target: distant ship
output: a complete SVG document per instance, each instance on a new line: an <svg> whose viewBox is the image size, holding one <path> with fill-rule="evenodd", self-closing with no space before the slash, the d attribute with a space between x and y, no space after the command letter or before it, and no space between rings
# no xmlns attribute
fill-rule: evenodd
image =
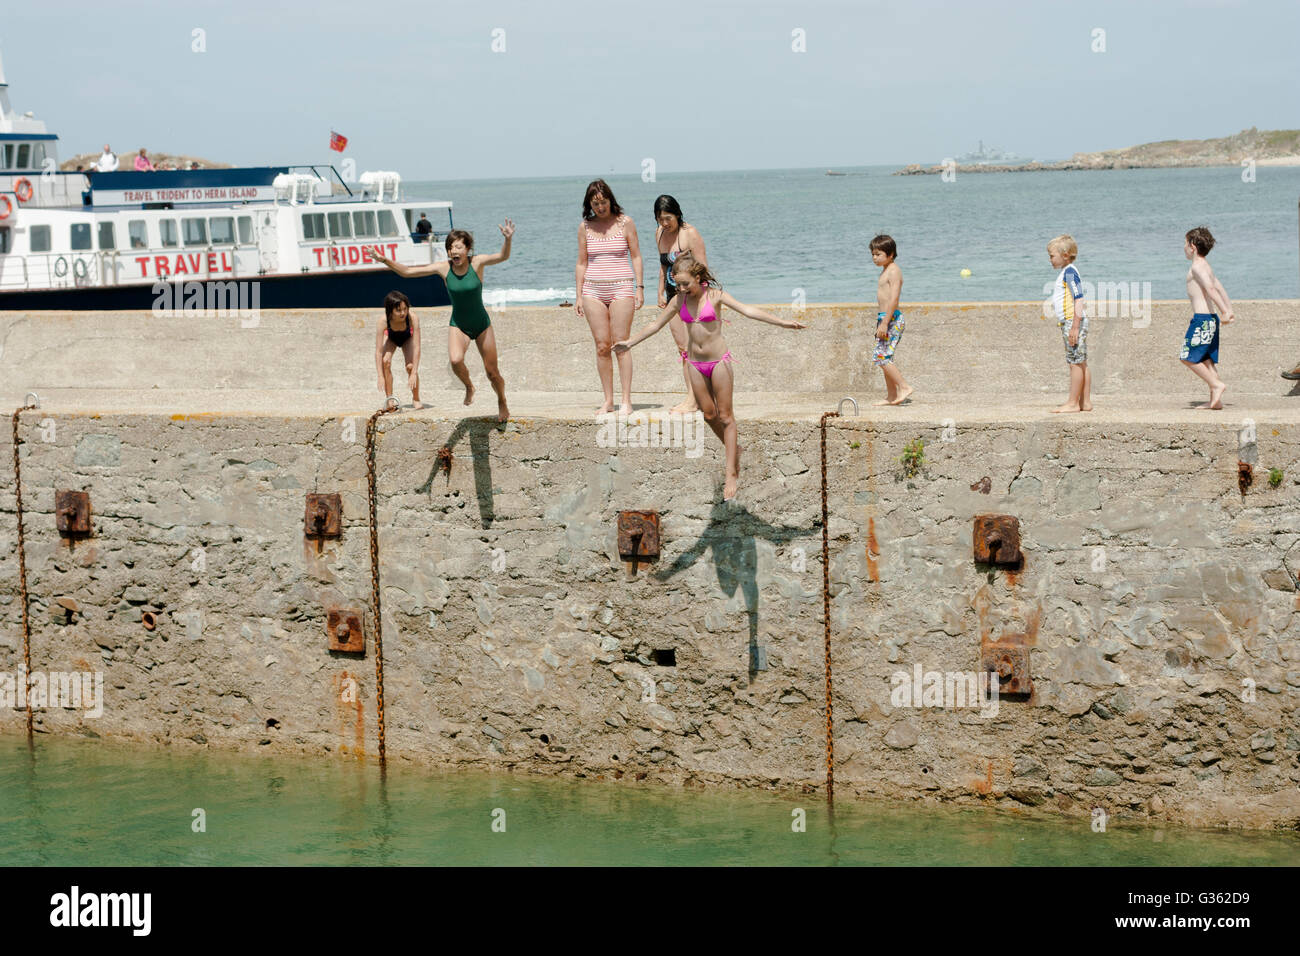
<svg viewBox="0 0 1300 956"><path fill-rule="evenodd" d="M827 169L825 175L830 176L843 176L847 175L846 173Z"/></svg>
<svg viewBox="0 0 1300 956"><path fill-rule="evenodd" d="M996 147L986 147L981 139L978 149L973 152L958 156L954 160L959 164L970 165L1013 164L1026 162L1027 160L1012 153L1004 151Z"/></svg>

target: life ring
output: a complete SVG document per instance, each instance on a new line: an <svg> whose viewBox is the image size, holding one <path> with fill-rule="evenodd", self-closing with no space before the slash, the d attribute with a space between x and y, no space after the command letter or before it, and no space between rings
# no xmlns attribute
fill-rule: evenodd
<svg viewBox="0 0 1300 956"><path fill-rule="evenodd" d="M73 263L73 273L75 278L79 280L84 280L88 274L88 266L86 262L83 258L77 257Z"/></svg>
<svg viewBox="0 0 1300 956"><path fill-rule="evenodd" d="M68 264L66 258L60 255L54 262L53 271L56 277L61 278L67 274L68 270ZM60 272L60 266L62 266L62 270Z"/></svg>
<svg viewBox="0 0 1300 956"><path fill-rule="evenodd" d="M28 202L32 197L34 192L32 184L30 180L25 177L17 180L14 185L14 192L20 202Z"/></svg>
<svg viewBox="0 0 1300 956"><path fill-rule="evenodd" d="M3 210L0 210L0 221L6 220L12 215L14 207L12 202L6 195L0 195L0 201L3 205Z"/></svg>

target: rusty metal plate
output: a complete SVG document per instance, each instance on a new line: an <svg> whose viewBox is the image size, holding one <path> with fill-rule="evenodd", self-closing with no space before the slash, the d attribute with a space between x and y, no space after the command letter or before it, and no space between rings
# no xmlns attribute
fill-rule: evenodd
<svg viewBox="0 0 1300 956"><path fill-rule="evenodd" d="M619 513L617 530L619 555L626 560L637 558L657 558L660 552L659 513L652 511L624 511Z"/></svg>
<svg viewBox="0 0 1300 956"><path fill-rule="evenodd" d="M1019 566L1021 562L1019 523L1016 517L1008 515L987 514L975 516L973 538L975 562L1004 566Z"/></svg>
<svg viewBox="0 0 1300 956"><path fill-rule="evenodd" d="M327 611L327 633L329 641L329 651L365 654L365 636L362 611L333 607Z"/></svg>
<svg viewBox="0 0 1300 956"><path fill-rule="evenodd" d="M990 681L997 680L999 694L1008 695L1026 695L1032 693L1032 685L1029 666L1029 657L1030 649L1027 645L990 643L981 646L981 669L991 674Z"/></svg>
<svg viewBox="0 0 1300 956"><path fill-rule="evenodd" d="M339 537L341 533L341 495L337 493L324 494L306 493L305 534L309 537Z"/></svg>
<svg viewBox="0 0 1300 956"><path fill-rule="evenodd" d="M60 534L69 537L91 535L91 507L88 491L55 490L55 502L56 524Z"/></svg>

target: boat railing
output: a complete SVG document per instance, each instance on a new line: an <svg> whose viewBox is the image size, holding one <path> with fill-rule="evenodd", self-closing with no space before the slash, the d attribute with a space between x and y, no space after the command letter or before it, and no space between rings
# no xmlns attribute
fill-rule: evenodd
<svg viewBox="0 0 1300 956"><path fill-rule="evenodd" d="M256 255L257 246L250 244L233 245L156 249L110 250L10 255L0 257L0 292L57 290L116 286L126 284L151 284L158 281L219 280L237 280L249 272L241 273L239 268L240 254ZM174 255L178 253L199 256L200 270L194 273L142 279L133 283L123 283L120 271L136 256ZM230 254L221 261L230 265L230 271L210 272L208 256L214 254Z"/></svg>
<svg viewBox="0 0 1300 956"><path fill-rule="evenodd" d="M20 194L18 188L20 183L24 184L21 193L31 190L30 198L24 200L20 199L16 204L18 213L23 208L83 207L83 194L89 187L89 181L83 173L53 172L48 173L32 172L28 173L0 173L0 192L15 197Z"/></svg>

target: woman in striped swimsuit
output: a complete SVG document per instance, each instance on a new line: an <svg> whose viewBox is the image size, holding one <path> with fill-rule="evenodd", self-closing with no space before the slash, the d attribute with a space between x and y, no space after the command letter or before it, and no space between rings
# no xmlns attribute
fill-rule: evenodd
<svg viewBox="0 0 1300 956"><path fill-rule="evenodd" d="M583 221L579 228L576 274L577 301L574 311L587 320L596 345L597 367L604 395L604 402L597 414L614 411L612 342L629 337L634 311L643 305L642 264L635 225L617 203L608 184L598 179L588 185L583 205ZM628 415L632 412L631 399L632 359L622 353L618 360L622 395L621 414Z"/></svg>

